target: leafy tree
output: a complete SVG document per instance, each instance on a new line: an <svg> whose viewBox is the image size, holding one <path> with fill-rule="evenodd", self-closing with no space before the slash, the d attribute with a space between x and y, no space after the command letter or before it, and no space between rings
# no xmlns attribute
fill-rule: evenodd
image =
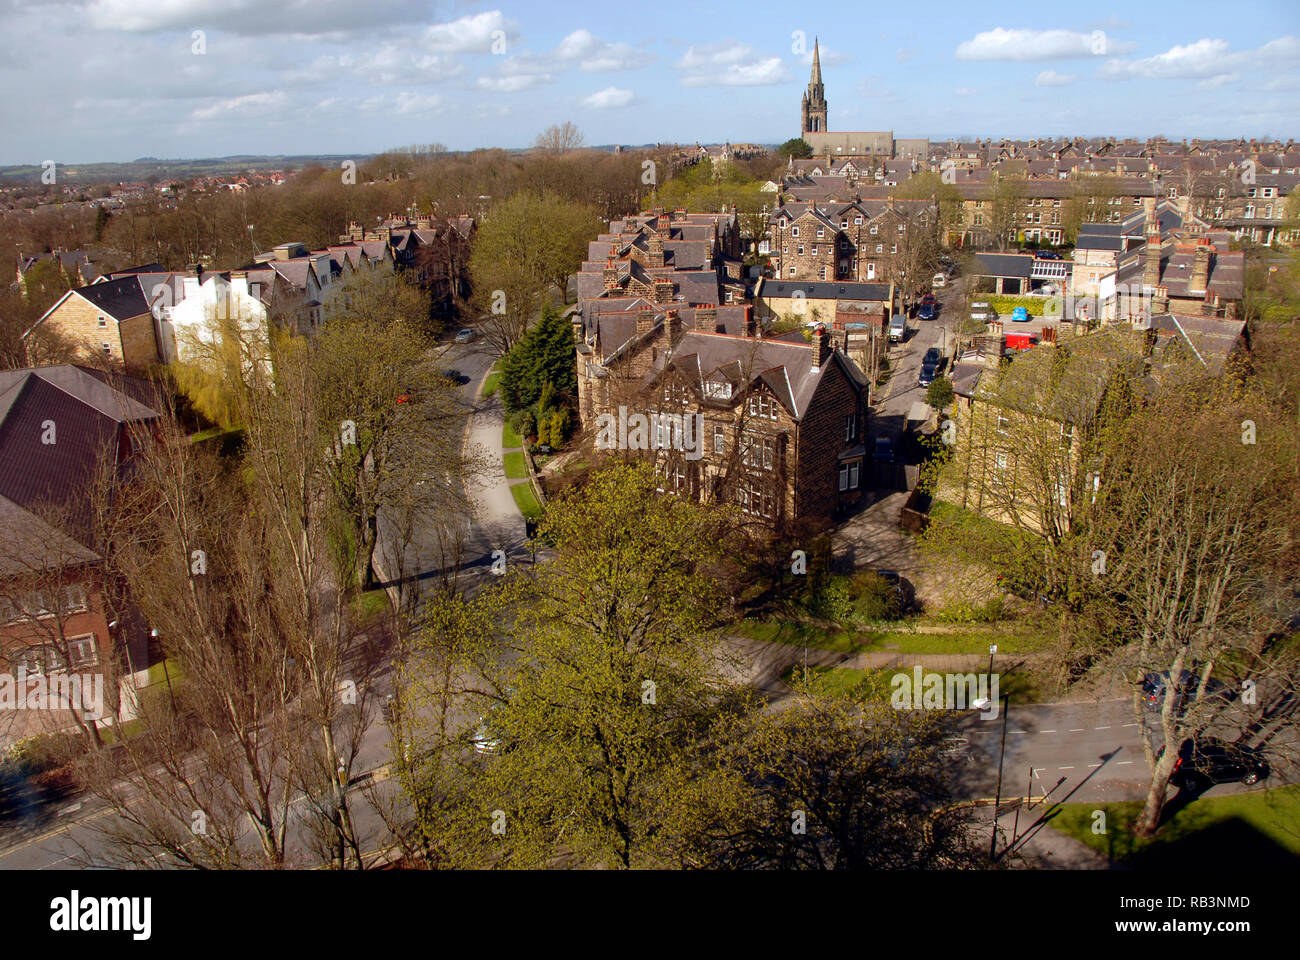
<svg viewBox="0 0 1300 960"><path fill-rule="evenodd" d="M938 411L942 411L948 408L954 401L955 395L951 381L946 376L939 376L934 379L926 390L926 403Z"/></svg>
<svg viewBox="0 0 1300 960"><path fill-rule="evenodd" d="M502 361L501 380L501 395L506 411L513 412L529 407L541 400L547 388L566 396L574 395L577 388L573 333L570 320L549 306L543 310L541 319L511 350ZM539 414L552 404L539 405Z"/></svg>
<svg viewBox="0 0 1300 960"><path fill-rule="evenodd" d="M788 140L779 146L776 151L778 155L795 159L806 159L811 157L813 153L811 146L801 137Z"/></svg>

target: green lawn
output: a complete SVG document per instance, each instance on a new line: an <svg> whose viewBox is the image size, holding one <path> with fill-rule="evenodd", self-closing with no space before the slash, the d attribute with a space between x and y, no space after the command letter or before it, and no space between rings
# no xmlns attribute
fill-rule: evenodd
<svg viewBox="0 0 1300 960"><path fill-rule="evenodd" d="M522 479L528 477L528 471L524 453L520 451L504 454L504 466L506 477L510 479Z"/></svg>
<svg viewBox="0 0 1300 960"><path fill-rule="evenodd" d="M808 671L810 692L814 694L847 698L863 702L888 702L892 692L891 679L898 673L912 673L912 669L896 668L879 668L863 669L843 667L811 666ZM1032 674L1015 673L999 675L997 696L1010 696L1013 705L1041 702L1039 689ZM782 676L782 680L796 689L802 689L803 673L801 663L786 671ZM923 676L932 673L922 665Z"/></svg>
<svg viewBox="0 0 1300 960"><path fill-rule="evenodd" d="M499 387L500 377L500 372L492 371L486 379L484 385L482 392L482 397L490 397L494 395Z"/></svg>
<svg viewBox="0 0 1300 960"><path fill-rule="evenodd" d="M858 631L822 627L790 620L775 621L746 619L735 625L740 634L758 640L844 652L886 651L907 654L987 654L990 644L997 643L1000 654L1020 654L1040 650L1046 645L1047 636L1036 632L1004 632L986 629L974 629L948 633L921 633L908 630Z"/></svg>
<svg viewBox="0 0 1300 960"><path fill-rule="evenodd" d="M1300 785L1291 785L1264 791L1222 796L1203 796L1178 810L1150 839L1134 838L1131 827L1141 813L1141 802L1065 804L1050 825L1087 844L1102 853L1135 868L1201 868L1221 857L1226 849L1254 868L1283 866L1294 869L1300 862ZM1093 834L1094 810L1105 810L1107 834ZM1177 793L1171 793L1168 803L1177 802Z"/></svg>
<svg viewBox="0 0 1300 960"><path fill-rule="evenodd" d="M502 438L502 444L504 449L518 448L523 446L520 438L507 422L503 425Z"/></svg>
<svg viewBox="0 0 1300 960"><path fill-rule="evenodd" d="M390 599L385 589L377 588L362 594L354 600L358 625L363 628L369 625L384 614L390 609Z"/></svg>
<svg viewBox="0 0 1300 960"><path fill-rule="evenodd" d="M530 483L520 483L511 486L511 492L520 511L527 518L536 518L542 515L543 509L536 496Z"/></svg>

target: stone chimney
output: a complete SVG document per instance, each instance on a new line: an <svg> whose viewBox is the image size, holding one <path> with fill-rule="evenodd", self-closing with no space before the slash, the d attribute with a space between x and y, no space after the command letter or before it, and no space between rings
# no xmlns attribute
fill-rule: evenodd
<svg viewBox="0 0 1300 960"><path fill-rule="evenodd" d="M1147 230L1143 284L1147 288L1154 288L1158 286L1160 281L1161 239L1159 221L1153 218L1148 223Z"/></svg>
<svg viewBox="0 0 1300 960"><path fill-rule="evenodd" d="M660 268L664 266L664 242L662 236L657 233L650 236L648 243L648 266L655 268Z"/></svg>
<svg viewBox="0 0 1300 960"><path fill-rule="evenodd" d="M603 273L604 283L604 289L609 290L618 287L618 271L612 260L607 260Z"/></svg>
<svg viewBox="0 0 1300 960"><path fill-rule="evenodd" d="M712 333L716 332L717 314L716 304L701 304L696 307L694 328L697 332Z"/></svg>
<svg viewBox="0 0 1300 960"><path fill-rule="evenodd" d="M811 368L816 370L821 368L831 353L830 338L824 324L819 323L814 329L812 342L813 350Z"/></svg>
<svg viewBox="0 0 1300 960"><path fill-rule="evenodd" d="M674 283L670 278L662 277L656 277L653 282L653 299L655 303L667 303L672 302L674 295Z"/></svg>
<svg viewBox="0 0 1300 960"><path fill-rule="evenodd" d="M744 325L746 337L753 338L757 336L757 326L753 314L753 304L747 304L744 308Z"/></svg>
<svg viewBox="0 0 1300 960"><path fill-rule="evenodd" d="M683 207L678 207L673 211L672 218L673 222L685 222L687 215L687 210Z"/></svg>
<svg viewBox="0 0 1300 960"><path fill-rule="evenodd" d="M650 304L642 304L637 307L636 314L636 335L639 337L648 333L652 330L654 326L655 316L653 308Z"/></svg>
<svg viewBox="0 0 1300 960"><path fill-rule="evenodd" d="M1197 245L1194 255L1194 263L1188 287L1189 291L1202 292L1207 290L1210 265L1210 258L1212 249L1211 242L1207 239L1202 239Z"/></svg>

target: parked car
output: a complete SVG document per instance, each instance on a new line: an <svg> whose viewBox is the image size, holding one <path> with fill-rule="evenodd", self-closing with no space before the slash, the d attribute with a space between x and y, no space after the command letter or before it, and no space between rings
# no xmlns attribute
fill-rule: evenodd
<svg viewBox="0 0 1300 960"><path fill-rule="evenodd" d="M1023 307L1015 307L1012 312L1011 318L1012 322L1020 323L1023 322L1028 322L1030 318L1027 309Z"/></svg>
<svg viewBox="0 0 1300 960"><path fill-rule="evenodd" d="M937 367L942 365L942 355L939 347L931 347L926 352L922 360L922 364L933 364Z"/></svg>
<svg viewBox="0 0 1300 960"><path fill-rule="evenodd" d="M1198 741L1189 739L1181 745L1171 780L1177 787L1195 790L1222 783L1240 783L1251 786L1270 776L1270 767L1267 760L1258 750L1238 744L1230 744L1214 738L1203 738Z"/></svg>
<svg viewBox="0 0 1300 960"><path fill-rule="evenodd" d="M946 276L942 273L936 273L932 279L932 288L944 288L946 285Z"/></svg>
<svg viewBox="0 0 1300 960"><path fill-rule="evenodd" d="M455 343L470 343L476 336L475 331L471 328L461 328L455 336Z"/></svg>
<svg viewBox="0 0 1300 960"><path fill-rule="evenodd" d="M896 342L900 342L905 339L906 327L906 315L900 312L891 319L889 327L889 340Z"/></svg>
<svg viewBox="0 0 1300 960"><path fill-rule="evenodd" d="M456 385L461 385L469 383L471 378L454 368L448 368L442 371L442 376L447 380Z"/></svg>
<svg viewBox="0 0 1300 960"><path fill-rule="evenodd" d="M922 300L919 307L917 317L921 320L933 320L937 314L938 306L936 298L932 295L926 295Z"/></svg>
<svg viewBox="0 0 1300 960"><path fill-rule="evenodd" d="M1169 671L1148 672L1140 683L1142 700L1146 709L1157 712L1162 710L1170 677ZM1179 675L1174 706L1176 710L1180 710L1187 699L1195 695L1199 682L1199 674L1192 670L1181 670ZM1232 690L1211 676L1206 682L1205 699L1220 699L1228 703L1232 698Z"/></svg>
<svg viewBox="0 0 1300 960"><path fill-rule="evenodd" d="M1039 251L1035 254L1038 259L1055 260L1061 260L1062 258L1061 254L1053 251Z"/></svg>
<svg viewBox="0 0 1300 960"><path fill-rule="evenodd" d="M887 463L893 463L895 458L892 439L885 436L880 436L875 439L874 445L873 458L876 462Z"/></svg>
<svg viewBox="0 0 1300 960"><path fill-rule="evenodd" d="M933 363L923 363L918 378L918 385L922 387L928 387L933 381L937 375L937 364Z"/></svg>
<svg viewBox="0 0 1300 960"><path fill-rule="evenodd" d="M909 610L915 601L915 590L912 584L895 571L883 569L875 570L875 574L894 588L897 594L900 604L904 611Z"/></svg>

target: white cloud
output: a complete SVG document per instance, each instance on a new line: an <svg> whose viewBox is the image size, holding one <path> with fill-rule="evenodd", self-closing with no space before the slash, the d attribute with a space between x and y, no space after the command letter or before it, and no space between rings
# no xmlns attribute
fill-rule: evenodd
<svg viewBox="0 0 1300 960"><path fill-rule="evenodd" d="M480 77L477 81L478 87L485 90L501 93L510 93L522 91L552 81L551 75L540 73L523 73L498 77Z"/></svg>
<svg viewBox="0 0 1300 960"><path fill-rule="evenodd" d="M583 99L582 104L587 107L595 109L605 109L625 107L632 103L635 98L634 91L627 89L621 89L614 86L610 86Z"/></svg>
<svg viewBox="0 0 1300 960"><path fill-rule="evenodd" d="M989 31L984 31L958 45L954 57L959 60L1004 61L1026 62L1103 56L1129 52L1136 48L1136 44L1115 41L1099 29L1088 33L1061 29L1051 30L1009 29L999 27Z"/></svg>
<svg viewBox="0 0 1300 960"><path fill-rule="evenodd" d="M915 55L916 51L914 48L901 48L896 51L895 59L897 63L904 63L910 60Z"/></svg>
<svg viewBox="0 0 1300 960"><path fill-rule="evenodd" d="M519 37L518 29L513 21L508 21L500 10L495 10L463 17L451 22L431 25L424 30L423 45L434 52L443 53L493 53L494 34L500 33L494 39L504 39L508 42Z"/></svg>
<svg viewBox="0 0 1300 960"><path fill-rule="evenodd" d="M607 72L634 69L653 61L654 57L626 43L615 43L603 41L587 30L579 29L564 37L551 54L555 59L567 63L580 61L579 66L584 72Z"/></svg>
<svg viewBox="0 0 1300 960"><path fill-rule="evenodd" d="M226 31L244 36L277 35L322 36L335 33L345 37L351 33L418 21L426 5L416 0L369 0L365 3L356 3L351 0L280 0L272 4L259 0L151 0L143 3L138 0L92 0L85 8L84 17L91 26L100 30L142 33L198 29Z"/></svg>
<svg viewBox="0 0 1300 960"><path fill-rule="evenodd" d="M958 87L953 90L954 96L961 97L967 97L976 95L978 91L974 88L964 87Z"/></svg>
<svg viewBox="0 0 1300 960"><path fill-rule="evenodd" d="M1222 77L1230 77L1236 69L1268 63L1300 60L1300 39L1293 36L1285 36L1271 41L1254 50L1232 52L1228 42L1220 38L1204 38L1189 44L1177 45L1162 53L1149 57L1132 60L1110 60L1098 70L1100 76L1113 79L1137 77L1148 78L1200 78L1228 82Z"/></svg>
<svg viewBox="0 0 1300 960"><path fill-rule="evenodd" d="M1213 89L1236 81L1240 79L1240 74L1231 73L1229 74L1221 74L1205 79L1201 80L1197 83L1197 87L1201 89Z"/></svg>
<svg viewBox="0 0 1300 960"><path fill-rule="evenodd" d="M1078 74L1061 73L1051 68L1040 72L1035 79L1035 85L1042 87L1053 87L1066 86L1075 82L1078 78Z"/></svg>
<svg viewBox="0 0 1300 960"><path fill-rule="evenodd" d="M287 96L281 91L273 91L246 95L222 100L205 107L196 108L191 114L193 120L208 120L237 115L243 118L264 118L277 112L287 104Z"/></svg>
<svg viewBox="0 0 1300 960"><path fill-rule="evenodd" d="M791 77L779 57L756 59L759 55L748 45L732 40L700 47L690 46L676 66L687 72L680 81L683 86L746 86L775 84L788 81Z"/></svg>

